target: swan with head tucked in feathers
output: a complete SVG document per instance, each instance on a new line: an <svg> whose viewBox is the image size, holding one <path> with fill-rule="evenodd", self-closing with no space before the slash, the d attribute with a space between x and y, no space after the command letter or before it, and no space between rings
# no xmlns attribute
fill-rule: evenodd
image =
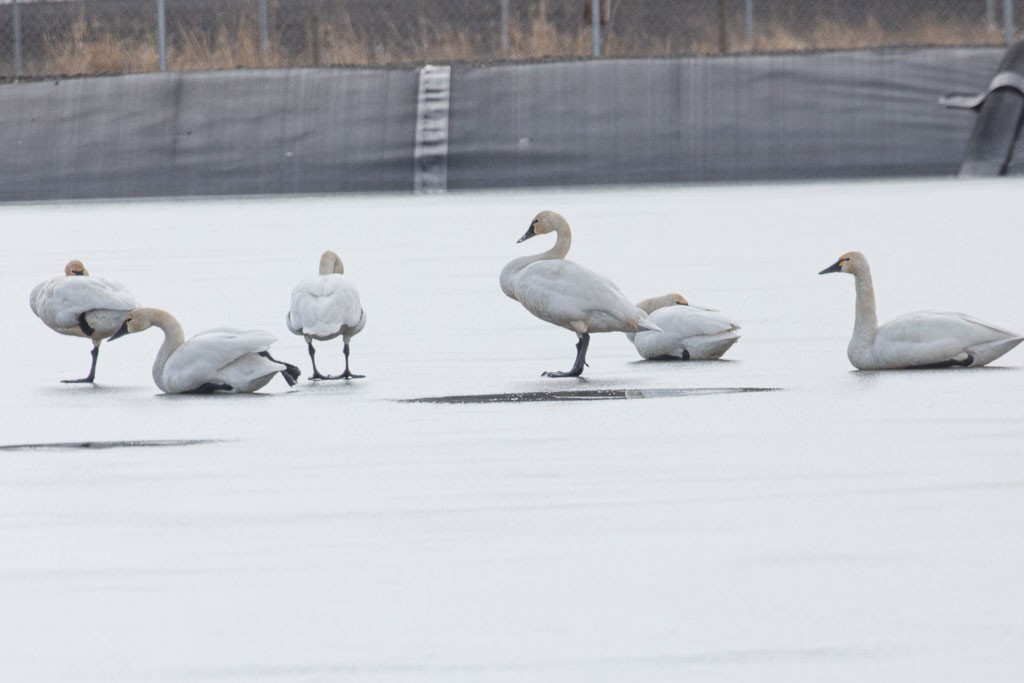
<svg viewBox="0 0 1024 683"><path fill-rule="evenodd" d="M659 330L658 326L651 322L645 312L631 303L610 279L564 258L571 247L571 230L566 220L558 213L548 210L539 212L518 242L552 232L556 233L556 243L546 252L511 260L500 273L500 287L506 295L518 301L536 317L574 332L578 337L576 360L570 370L544 372L543 377L576 377L582 375L591 332L633 332L643 329Z"/></svg>
<svg viewBox="0 0 1024 683"><path fill-rule="evenodd" d="M720 358L739 338L739 327L716 310L691 304L680 294L671 293L637 302L637 306L646 312L661 331L648 330L626 334L641 356L649 360L711 360Z"/></svg>
<svg viewBox="0 0 1024 683"><path fill-rule="evenodd" d="M293 386L300 375L299 369L293 365L276 360L269 354L269 347L276 339L272 334L259 330L240 330L229 328L218 328L199 333L186 341L182 325L169 313L157 308L137 308L128 313L122 326L110 339L114 340L126 334L139 332L155 326L163 331L165 337L152 368L153 379L160 390L167 394L224 392L237 393L250 393L259 390L280 373L289 386Z"/></svg>
<svg viewBox="0 0 1024 683"><path fill-rule="evenodd" d="M45 281L33 288L30 295L30 308L50 328L62 334L90 338L93 344L90 369L86 378L61 380L66 383L93 383L101 342L115 333L123 323L126 313L139 305L121 283L98 277L92 277L80 260L72 260L65 266L65 275Z"/></svg>
<svg viewBox="0 0 1024 683"><path fill-rule="evenodd" d="M293 334L304 336L313 368L312 379L316 380L361 378L365 376L351 373L349 368L350 340L363 329L366 323L366 316L361 304L358 290L354 284L343 276L344 268L342 261L335 252L328 250L322 254L319 266L319 275L301 280L293 289L291 296L291 306L286 318L286 325ZM345 370L341 375L331 376L322 375L316 367L313 340L324 341L333 339L339 336L343 337L344 346Z"/></svg>
<svg viewBox="0 0 1024 683"><path fill-rule="evenodd" d="M852 365L861 370L869 370L983 366L998 358L1019 344L1024 338L1016 333L960 313L928 311L915 312L898 317L880 326L877 322L874 292L869 265L863 254L853 251L844 254L833 264L818 274L839 272L852 274L855 278L856 302L854 331L848 347L848 357Z"/></svg>

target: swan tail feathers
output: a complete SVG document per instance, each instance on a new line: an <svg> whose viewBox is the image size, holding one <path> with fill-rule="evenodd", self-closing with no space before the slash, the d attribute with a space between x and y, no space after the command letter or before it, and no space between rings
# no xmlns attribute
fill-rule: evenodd
<svg viewBox="0 0 1024 683"><path fill-rule="evenodd" d="M1011 350L1024 341L1024 337L1015 336L1007 339L1004 339L973 346L968 349L974 357L973 366L980 366L985 365L997 359Z"/></svg>
<svg viewBox="0 0 1024 683"><path fill-rule="evenodd" d="M638 328L640 328L659 332L663 329L657 325L648 318L645 317L637 321Z"/></svg>

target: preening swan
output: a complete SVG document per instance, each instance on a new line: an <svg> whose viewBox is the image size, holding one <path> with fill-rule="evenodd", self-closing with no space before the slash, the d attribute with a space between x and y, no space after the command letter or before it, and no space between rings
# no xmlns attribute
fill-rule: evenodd
<svg viewBox="0 0 1024 683"><path fill-rule="evenodd" d="M925 311L905 314L878 327L873 287L868 262L861 252L848 252L819 274L838 272L849 273L855 277L856 297L856 314L853 335L848 347L848 357L852 365L861 370L956 367L976 367L985 365L1000 357L1024 340L1020 335L960 313Z"/></svg>
<svg viewBox="0 0 1024 683"><path fill-rule="evenodd" d="M291 387L295 384L301 373L297 367L277 360L270 356L269 347L276 339L272 334L258 330L242 330L219 328L199 333L186 341L183 329L177 320L168 312L154 308L137 308L128 313L123 324L111 340L156 326L164 332L165 338L152 368L153 379L160 390L167 394L228 392L237 393L251 393L265 386L279 372Z"/></svg>
<svg viewBox="0 0 1024 683"><path fill-rule="evenodd" d="M327 250L321 256L318 276L304 279L294 287L291 297L291 307L286 317L286 325L292 333L305 337L313 367L312 379L344 379L361 378L365 376L352 374L349 368L350 340L365 327L366 315L362 308L357 287L343 276L344 266L335 252ZM326 341L342 335L344 343L345 370L340 376L323 376L316 367L313 340Z"/></svg>
<svg viewBox="0 0 1024 683"><path fill-rule="evenodd" d="M97 277L92 277L80 260L72 260L65 266L65 276L51 279L34 287L30 295L30 305L33 312L50 328L62 334L92 339L91 364L88 375L84 378L61 380L66 383L90 383L94 381L97 361L101 342L115 333L122 325L126 313L138 306L131 294L120 283Z"/></svg>
<svg viewBox="0 0 1024 683"><path fill-rule="evenodd" d="M571 230L565 219L554 211L542 211L534 218L526 232L517 242L522 242L537 235L555 232L557 236L554 246L545 252L512 260L501 270L500 285L506 295L518 301L531 313L541 319L572 331L578 336L576 359L571 369L563 372L551 371L542 374L548 377L574 377L582 375L591 332L634 332L642 329L659 330L658 326L651 322L645 312L631 303L610 279L564 258L571 246Z"/></svg>
<svg viewBox="0 0 1024 683"><path fill-rule="evenodd" d="M626 334L641 356L649 360L710 360L719 358L739 339L738 326L716 310L689 304L683 296L676 292L638 302L636 306L648 313L650 320L660 327L662 331L644 331Z"/></svg>

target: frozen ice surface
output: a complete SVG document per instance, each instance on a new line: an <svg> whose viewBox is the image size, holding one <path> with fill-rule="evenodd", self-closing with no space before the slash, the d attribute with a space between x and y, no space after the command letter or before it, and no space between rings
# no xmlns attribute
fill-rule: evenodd
<svg viewBox="0 0 1024 683"><path fill-rule="evenodd" d="M853 319L853 279L816 273L851 248L864 251L872 263L881 319L924 307L963 311L1011 328L1024 329L1020 179L765 185L473 194L1 206L0 303L4 321L0 445L136 441L122 448L0 450L0 680L7 681L795 681L1019 681L1024 671L1024 492L1023 349L984 369L877 373L853 372L844 354ZM315 271L326 248L337 250L362 293L369 325L352 343L352 369L366 380L287 386L279 378L256 396L170 397L159 395L148 373L162 336L157 329L102 345L95 387L58 383L87 371L89 343L47 330L29 311L28 292L78 257L93 273L124 282L141 302L174 312L189 334L220 325L263 328L279 335L273 353L310 371L304 343L283 326L292 285ZM541 208L561 210L575 228L572 258L610 276L635 300L675 290L697 303L714 305L743 325L744 336L721 363L643 363L623 335L594 335L584 380L540 378L573 363L575 337L532 317L497 288L504 262L548 247L550 237L515 243ZM398 399L555 391L649 394L650 399L499 403L414 403ZM340 340L319 346L318 364L332 374L343 368ZM775 387L762 393L703 391Z"/></svg>

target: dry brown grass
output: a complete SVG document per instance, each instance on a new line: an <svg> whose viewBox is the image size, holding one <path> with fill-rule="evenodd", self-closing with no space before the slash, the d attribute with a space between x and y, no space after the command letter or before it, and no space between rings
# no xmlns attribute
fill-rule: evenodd
<svg viewBox="0 0 1024 683"><path fill-rule="evenodd" d="M560 31L552 20L546 1L541 0L534 8L527 22L511 21L509 28L509 41L510 49L508 58L515 60L536 59L555 57L583 57L591 54L590 32L581 27L574 31Z"/></svg>
<svg viewBox="0 0 1024 683"><path fill-rule="evenodd" d="M154 41L122 40L100 27L91 24L81 17L72 26L71 40L57 40L49 36L44 36L45 68L47 74L117 74L156 71L159 65L159 55Z"/></svg>
<svg viewBox="0 0 1024 683"><path fill-rule="evenodd" d="M915 22L895 31L886 29L874 16L859 24L850 24L824 19L817 21L811 31L796 33L784 25L772 24L760 27L755 43L755 49L760 52L792 51L830 49L855 49L894 46L941 46L998 44L1002 42L1002 32L996 28L937 18L933 15L925 14Z"/></svg>
<svg viewBox="0 0 1024 683"><path fill-rule="evenodd" d="M527 19L509 24L509 53L501 53L498 37L465 31L439 29L422 20L414 37L392 26L368 36L344 12L327 18L312 17L306 28L305 49L290 52L280 47L279 36L271 34L269 54L261 55L258 25L249 14L212 31L182 26L175 27L176 42L168 47L168 69L175 71L296 66L417 64L431 61L516 60L587 57L591 54L590 31L585 25L561 31L551 17L546 0L539 1ZM728 52L765 52L882 47L886 46L999 44L1002 38L998 29L926 16L896 32L886 29L874 17L856 25L821 19L808 30L799 33L782 24L760 24L754 46L745 45L740 17L730 18ZM73 25L69 39L46 38L41 74L52 75L133 73L157 70L159 62L155 37L149 29L134 32L139 38L121 39L109 30L80 18ZM716 54L722 52L717 25L693 27L687 37L631 35L613 29L606 34L603 50L606 56L668 56Z"/></svg>

